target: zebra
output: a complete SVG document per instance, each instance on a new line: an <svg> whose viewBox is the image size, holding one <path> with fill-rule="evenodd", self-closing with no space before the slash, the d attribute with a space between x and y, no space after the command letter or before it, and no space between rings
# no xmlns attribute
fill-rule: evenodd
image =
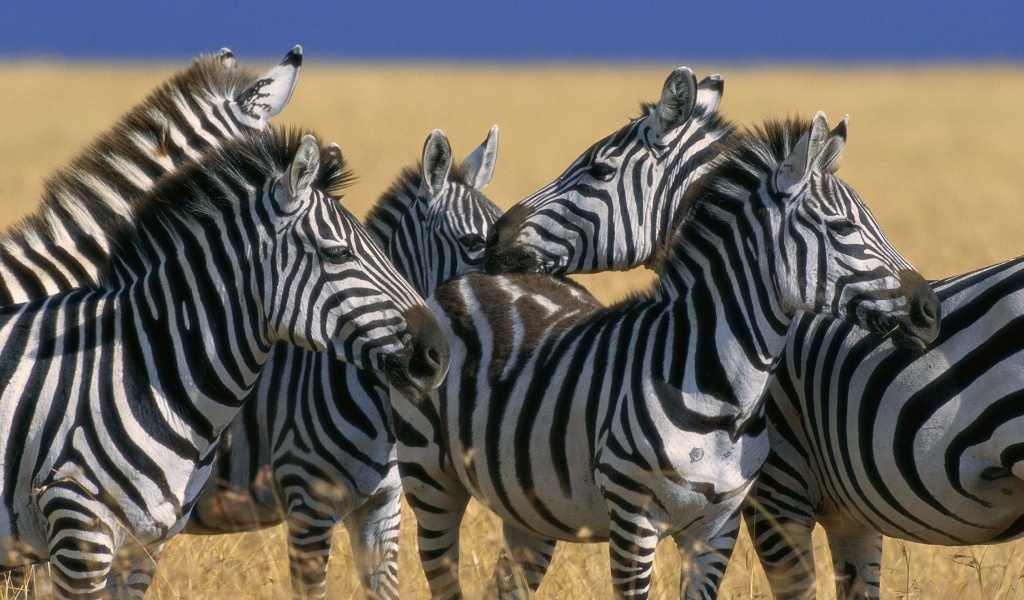
<svg viewBox="0 0 1024 600"><path fill-rule="evenodd" d="M823 525L833 557L838 597L878 597L883 535L916 542L947 545L991 544L1018 538L1024 534L1024 467L1020 432L1024 333L1024 257L931 283L942 304L943 324L938 338L925 351L909 352L876 335L867 335L826 318L801 315L796 319L769 388L770 455L744 509L745 521L776 597L813 597L816 585L810 534L816 522Z"/></svg>
<svg viewBox="0 0 1024 600"><path fill-rule="evenodd" d="M98 138L67 166L46 181L40 208L0 238L0 304L20 303L97 282L97 275L107 260L110 244L108 237L112 225L132 217L137 199L147 193L162 178L227 140L259 132L288 104L296 84L303 57L301 45L293 47L279 64L260 75L238 66L234 52L224 47L216 55L199 57L183 70L171 76ZM9 573L11 589L26 589L29 574L19 569Z"/></svg>
<svg viewBox="0 0 1024 600"><path fill-rule="evenodd" d="M276 67L259 76L237 65L235 55L225 47L216 55L197 58L188 68L176 73L99 137L68 165L46 181L40 208L0 239L0 304L21 303L85 285L95 284L109 253L108 229L122 221L132 219L137 199L144 196L164 176L228 140L265 130L269 119L280 112L290 100L302 62L302 46L295 46Z"/></svg>
<svg viewBox="0 0 1024 600"><path fill-rule="evenodd" d="M437 386L448 368L448 348L436 320L415 291L401 278L364 229L337 201L336 192L348 179L340 150L334 145L323 147L314 135L265 129L261 134L229 141L163 179L137 203L136 214L110 234L110 254L96 284L0 309L0 432L0 569L50 560L55 594L65 598L93 598L103 596L114 557L132 562L146 547L157 546L181 529L209 473L219 436L240 408L276 341L286 341L386 373L390 384L403 393L420 394Z"/></svg>
<svg viewBox="0 0 1024 600"><path fill-rule="evenodd" d="M809 121L768 122L763 128L731 137L711 170L689 186L672 232L657 262L659 280L652 290L602 310L574 285L539 273L495 276L470 274L442 284L428 301L447 334L452 353L452 374L437 391L417 400L393 394L402 485L418 522L420 558L435 598L460 597L457 568L459 523L471 496L502 518L507 549L495 572L495 585L505 594L525 583L532 592L539 585L557 541L609 541L612 584L618 597L647 597L656 543L670 535L685 553L694 541L711 542L735 517L769 450L762 397L775 356L782 351L790 321L798 310L831 315L873 331L886 332L896 323L917 341L934 338L934 327L910 322L907 307L936 311L937 298L918 273L893 249L855 192L833 174L847 137L845 120L830 132L823 113ZM689 585L684 576L681 591L688 597L712 597L717 590ZM637 178L652 189L681 189L677 182ZM664 170L665 178L686 177L684 170ZM696 80L689 74L687 95L696 96ZM504 264L535 267L529 260Z"/></svg>
<svg viewBox="0 0 1024 600"><path fill-rule="evenodd" d="M387 384L371 373L292 345L279 343L274 346L263 371L237 417L225 431L208 479L183 532L209 534L251 530L287 522L293 592L296 597L324 598L332 534L339 520L348 528L361 581L368 593L381 598L398 598L397 566L401 484L398 478ZM405 168L367 216L367 229L399 271L423 297L428 295L445 279L481 268L488 229L502 213L481 191L492 178L498 147L498 129L494 125L483 143L460 164L453 164L451 147L444 133L435 129L427 138L418 168Z"/></svg>
<svg viewBox="0 0 1024 600"><path fill-rule="evenodd" d="M571 168L556 181L530 199L511 208L493 227L485 262L489 271L500 272L508 268L563 273L590 272L645 264L657 270L658 251L667 233L657 226L679 212L675 204L661 201L657 196L639 196L634 182L636 171L631 162L601 160L601 154L615 156L620 153L614 148L598 152L592 150L576 161L576 165L593 164L599 170L619 169L617 173L604 175L607 182L596 184L597 178L584 176L579 169ZM703 581L691 583L693 587L717 588L739 531L740 522L738 514L708 548L697 548L691 570ZM923 347L925 340L935 337L939 314L932 314L933 302L911 306L901 324L892 321L893 341L905 346ZM569 247L562 240L571 238L566 229L579 222L586 222L588 229L575 234ZM630 244L633 239L650 240L643 246L652 250L637 253ZM657 112L657 107L647 106L644 111L649 115ZM720 100L721 83L720 79L718 97L712 104L717 107ZM714 160L714 147L704 151ZM718 144L730 136L727 131ZM846 129L845 117L841 128Z"/></svg>

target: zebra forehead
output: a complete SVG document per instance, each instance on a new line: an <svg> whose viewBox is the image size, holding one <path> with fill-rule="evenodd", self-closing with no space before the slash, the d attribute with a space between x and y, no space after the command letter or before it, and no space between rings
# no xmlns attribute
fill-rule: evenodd
<svg viewBox="0 0 1024 600"><path fill-rule="evenodd" d="M405 167L369 211L365 219L366 227L377 240L382 243L388 242L401 221L417 203L422 182L422 163L418 162L413 166ZM485 195L472 188L469 178L470 174L469 168L460 161L453 161L448 177L448 182L456 184L470 199L486 198Z"/></svg>

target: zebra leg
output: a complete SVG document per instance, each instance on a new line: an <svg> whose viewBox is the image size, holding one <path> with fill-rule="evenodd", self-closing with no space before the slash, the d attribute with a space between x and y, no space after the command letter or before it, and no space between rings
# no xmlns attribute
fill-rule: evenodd
<svg viewBox="0 0 1024 600"><path fill-rule="evenodd" d="M753 490L744 502L743 513L750 536L775 598L814 598L816 593L812 534L817 514L805 496L791 489L785 493L783 505L776 504L778 496L762 486L763 481L759 478ZM760 477L770 470L767 464Z"/></svg>
<svg viewBox="0 0 1024 600"><path fill-rule="evenodd" d="M432 597L436 599L463 598L459 579L459 545L460 525L470 499L470 495L452 472L428 472L418 464L402 462L400 466L403 490L417 520L417 540L421 564L431 590Z"/></svg>
<svg viewBox="0 0 1024 600"><path fill-rule="evenodd" d="M106 593L107 580L111 570L115 544L114 530L92 509L97 504L90 499L81 499L79 486L69 478L50 485L40 494L39 506L48 524L48 538L53 595L58 598L89 600L102 598Z"/></svg>
<svg viewBox="0 0 1024 600"><path fill-rule="evenodd" d="M827 534L832 557L836 582L836 598L869 598L876 599L880 597L880 571L883 536L878 532L844 518L841 522L821 522Z"/></svg>
<svg viewBox="0 0 1024 600"><path fill-rule="evenodd" d="M399 595L398 574L399 529L401 517L400 488L395 480L396 486L389 487L369 499L346 516L343 521L349 533L356 569L369 598L397 599Z"/></svg>
<svg viewBox="0 0 1024 600"><path fill-rule="evenodd" d="M107 581L107 592L111 598L122 599L142 599L151 584L157 566L157 562L164 546L163 544L148 548L138 544L133 538L127 537L115 555L113 567Z"/></svg>
<svg viewBox="0 0 1024 600"><path fill-rule="evenodd" d="M611 577L616 597L623 598L647 599L649 593L655 553L660 537L657 526L643 513L637 508L646 505L643 501L639 503L631 502L620 504L609 500L610 531L609 542Z"/></svg>
<svg viewBox="0 0 1024 600"><path fill-rule="evenodd" d="M519 528L506 521L503 526L505 545L498 558L492 580L500 598L527 598L536 592L550 564L556 545L556 541L538 537Z"/></svg>
<svg viewBox="0 0 1024 600"><path fill-rule="evenodd" d="M288 548L289 566L293 598L325 599L327 570L333 534L338 520L333 513L331 504L317 503L316 508L301 497L288 502L287 526L288 530Z"/></svg>
<svg viewBox="0 0 1024 600"><path fill-rule="evenodd" d="M718 591L735 546L741 521L740 509L737 509L729 518L710 542L696 540L682 532L673 535L680 557L680 561L683 568L680 580L680 598L691 598L709 599L717 597Z"/></svg>

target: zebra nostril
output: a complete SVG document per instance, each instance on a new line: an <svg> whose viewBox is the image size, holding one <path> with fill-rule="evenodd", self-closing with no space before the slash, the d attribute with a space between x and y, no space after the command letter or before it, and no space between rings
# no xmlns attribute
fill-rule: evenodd
<svg viewBox="0 0 1024 600"><path fill-rule="evenodd" d="M410 374L413 378L420 379L431 379L437 376L441 368L440 361L441 363L440 354L436 348L431 347L421 351L415 352L409 361L408 368Z"/></svg>
<svg viewBox="0 0 1024 600"><path fill-rule="evenodd" d="M926 319L933 321L938 318L938 313L937 306L933 306L931 303L925 302L922 307L921 310Z"/></svg>
<svg viewBox="0 0 1024 600"><path fill-rule="evenodd" d="M406 370L409 377L418 382L417 386L425 386L427 390L436 388L447 371L450 358L450 352L446 338L436 319L426 306L415 306L406 311L406 319L409 332L412 336L411 351L407 356Z"/></svg>

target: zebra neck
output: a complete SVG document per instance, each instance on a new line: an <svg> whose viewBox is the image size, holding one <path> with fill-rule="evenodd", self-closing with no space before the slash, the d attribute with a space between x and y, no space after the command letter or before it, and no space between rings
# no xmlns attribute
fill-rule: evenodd
<svg viewBox="0 0 1024 600"><path fill-rule="evenodd" d="M747 250L733 247L724 238L705 228L691 228L684 234L687 240L666 265L661 275L661 298L671 303L676 323L676 354L686 355L686 359L675 364L699 368L679 368L673 379L680 389L696 389L742 407L753 407L758 403L775 357L782 351L791 318L779 305L764 259ZM736 228L726 227L731 236L735 236Z"/></svg>
<svg viewBox="0 0 1024 600"><path fill-rule="evenodd" d="M145 368L157 388L163 391L162 400L177 408L176 412L194 417L195 422L184 424L208 435L216 437L231 420L254 384L271 349L263 326L251 316L263 314L247 278L241 276L232 286L207 269L192 269L187 265L171 263L135 282L120 297L126 344L134 344L145 359Z"/></svg>

